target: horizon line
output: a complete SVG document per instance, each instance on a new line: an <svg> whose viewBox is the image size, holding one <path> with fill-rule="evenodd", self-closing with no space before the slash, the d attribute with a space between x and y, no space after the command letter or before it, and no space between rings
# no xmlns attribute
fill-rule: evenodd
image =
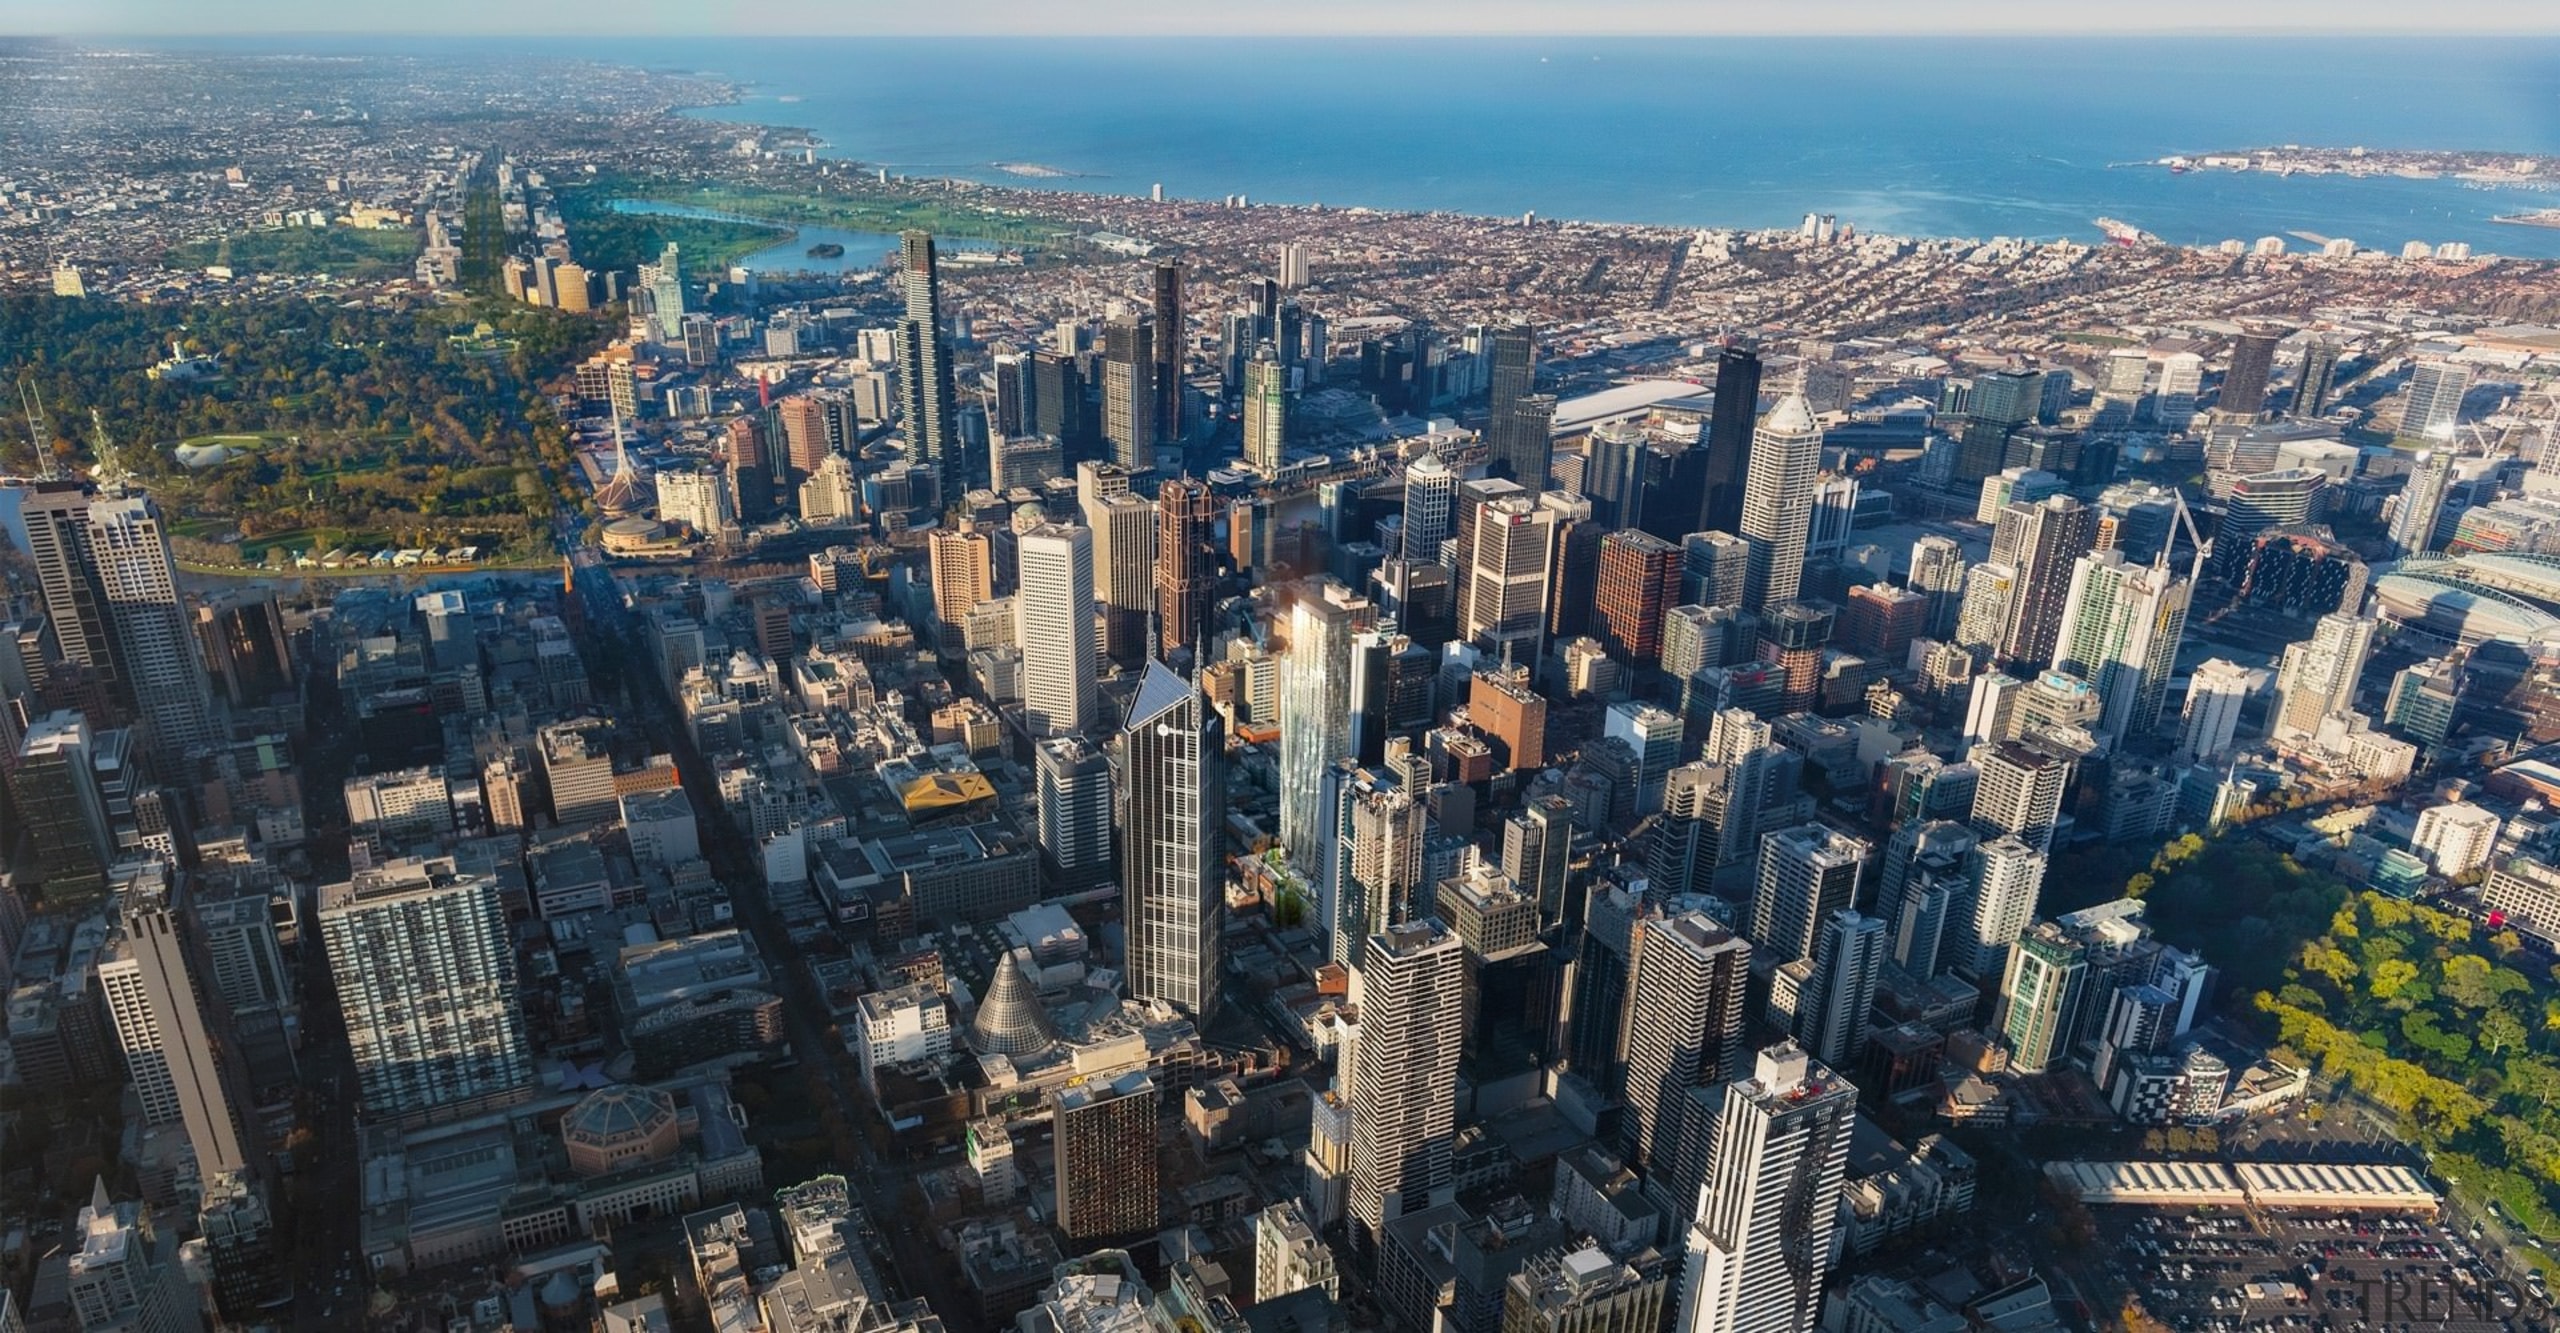
<svg viewBox="0 0 2560 1333"><path fill-rule="evenodd" d="M1320 30L1048 30L1030 26L996 34L980 29L855 30L851 29L661 29L617 35L607 41L800 39L1126 42L1132 40L1187 41L1317 41L1333 39L1424 39L1447 43L1532 40L1793 39L1945 41L1990 38L2029 41L2089 39L2169 39L2204 36L2285 38L2290 40L2337 41L2390 38L2438 43L2496 38L2560 38L2560 15L2547 26L2341 25L2308 26L2213 24L2134 27L2019 27L2015 25L1813 28L1805 27L1681 27L1574 29L1519 28L1455 34L1426 27L1339 27ZM0 41L133 41L210 39L241 42L349 38L460 41L493 40L598 40L592 29L496 28L465 32L395 28L228 30L178 30L157 26L124 30L0 32Z"/></svg>

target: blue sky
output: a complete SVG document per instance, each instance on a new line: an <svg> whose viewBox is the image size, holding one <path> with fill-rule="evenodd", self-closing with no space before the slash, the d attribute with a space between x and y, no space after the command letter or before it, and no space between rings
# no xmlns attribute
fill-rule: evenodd
<svg viewBox="0 0 2560 1333"><path fill-rule="evenodd" d="M608 36L807 34L1358 34L1940 33L1962 31L2049 33L2217 30L2473 33L2560 32L2560 5L2548 0L2482 0L2424 11L2395 0L2155 0L2103 5L2057 4L2050 0L1614 0L1294 0L1254 5L1234 0L946 0L930 5L872 0L437 0L433 5L366 0L353 4L271 0L0 0L0 33L122 36L332 32Z"/></svg>

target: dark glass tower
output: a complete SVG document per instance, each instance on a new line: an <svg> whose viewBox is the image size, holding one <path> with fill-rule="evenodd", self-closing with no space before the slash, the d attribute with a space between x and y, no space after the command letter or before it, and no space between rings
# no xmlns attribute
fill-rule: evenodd
<svg viewBox="0 0 2560 1333"><path fill-rule="evenodd" d="M1182 268L1179 259L1159 259L1153 273L1153 301L1155 381L1157 400L1155 418L1162 439L1177 440L1182 434L1182 394L1184 354L1186 344Z"/></svg>
<svg viewBox="0 0 2560 1333"><path fill-rule="evenodd" d="M1742 517L1744 484L1748 471L1762 369L1757 348L1739 344L1726 346L1720 354L1704 460L1704 499L1695 531L1739 532Z"/></svg>
<svg viewBox="0 0 2560 1333"><path fill-rule="evenodd" d="M2229 365L2220 391L2219 410L2226 416L2237 419L2255 419L2263 409L2265 396L2280 335L2272 332L2253 330L2241 334L2234 340Z"/></svg>
<svg viewBox="0 0 2560 1333"><path fill-rule="evenodd" d="M900 281L905 311L898 327L899 391L909 458L933 474L940 488L937 499L943 506L956 502L967 491L971 472L963 455L957 430L953 369L941 329L935 244L930 234L918 229L901 233Z"/></svg>
<svg viewBox="0 0 2560 1333"><path fill-rule="evenodd" d="M2302 420L2324 416L2330 404L2339 357L2339 344L2326 338L2317 338L2307 346L2289 414Z"/></svg>
<svg viewBox="0 0 2560 1333"><path fill-rule="evenodd" d="M1522 405L1535 395L1534 330L1525 324L1495 331L1491 336L1490 390L1487 435L1490 470L1496 476L1508 477L1535 492L1545 488L1552 451L1550 406L1547 420L1529 421Z"/></svg>

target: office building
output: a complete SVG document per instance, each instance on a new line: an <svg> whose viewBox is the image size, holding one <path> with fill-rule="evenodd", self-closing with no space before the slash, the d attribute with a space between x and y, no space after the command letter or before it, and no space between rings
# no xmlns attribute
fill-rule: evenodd
<svg viewBox="0 0 2560 1333"><path fill-rule="evenodd" d="M264 1152L244 1124L246 1076L225 1023L226 1010L205 1003L214 991L199 965L185 910L162 898L129 906L117 958L99 965L98 975L140 1088L144 1088L143 1064L154 1067L148 1083L168 1096L168 1116L150 1116L154 1123L178 1122L183 1126L200 1174L238 1174L264 1168ZM145 1091L146 1115L151 1111L152 1093Z"/></svg>
<svg viewBox="0 0 2560 1333"><path fill-rule="evenodd" d="M1114 465L1083 464L1079 472L1101 484L1085 487L1080 497L1085 529L1090 535L1094 573L1093 597L1102 617L1101 651L1115 664L1134 665L1146 659L1151 649L1149 627L1158 605L1157 584L1160 554L1157 507L1127 489L1127 476Z"/></svg>
<svg viewBox="0 0 2560 1333"><path fill-rule="evenodd" d="M1728 344L1720 350L1705 444L1706 453L1702 508L1696 525L1700 531L1731 533L1740 531L1743 518L1745 486L1751 467L1762 372L1759 350L1746 344Z"/></svg>
<svg viewBox="0 0 2560 1333"><path fill-rule="evenodd" d="M1134 475L1153 471L1160 436L1159 395L1156 383L1155 328L1137 314L1124 314L1105 321L1102 364L1102 436L1111 449L1112 462Z"/></svg>
<svg viewBox="0 0 2560 1333"><path fill-rule="evenodd" d="M2166 431L2184 431L2192 424L2197 413L2203 378L2204 359L2194 352L2180 351L2161 358L2151 400L2154 422Z"/></svg>
<svg viewBox="0 0 2560 1333"><path fill-rule="evenodd" d="M1452 1200L1457 1079L1465 1020L1465 948L1453 933L1428 918L1392 925L1367 939L1353 998L1360 1004L1359 1032L1348 1062L1341 1098L1351 1109L1352 1133L1348 1209L1354 1254L1373 1269L1387 1228L1399 1218Z"/></svg>
<svg viewBox="0 0 2560 1333"><path fill-rule="evenodd" d="M1738 533L1749 546L1742 608L1755 614L1796 601L1799 596L1821 447L1821 431L1801 394L1789 394L1760 423L1753 436Z"/></svg>
<svg viewBox="0 0 2560 1333"><path fill-rule="evenodd" d="M1510 479L1534 492L1545 489L1551 468L1553 398L1548 396L1543 404L1532 403L1535 393L1535 333L1531 327L1520 325L1497 330L1492 334L1488 424L1486 434L1489 470L1496 476Z"/></svg>
<svg viewBox="0 0 2560 1333"><path fill-rule="evenodd" d="M1083 888L1102 879L1110 868L1113 850L1113 790L1111 766L1103 752L1079 735L1046 738L1035 745L1039 838L1049 871L1062 883Z"/></svg>
<svg viewBox="0 0 2560 1333"><path fill-rule="evenodd" d="M1157 393L1155 419L1161 440L1178 441L1184 434L1183 394L1186 350L1188 346L1183 267L1180 259L1157 259L1152 273L1151 306L1155 366L1153 378Z"/></svg>
<svg viewBox="0 0 2560 1333"><path fill-rule="evenodd" d="M2009 950L1992 1028L2008 1050L2011 1070L2034 1075L2070 1058L2073 1033L2087 987L2087 945L2056 922L2037 924Z"/></svg>
<svg viewBox="0 0 2560 1333"><path fill-rule="evenodd" d="M908 460L933 479L939 504L955 504L969 488L971 477L959 437L953 368L942 328L935 241L927 232L912 230L902 232L897 282L905 307L896 329L897 387Z"/></svg>
<svg viewBox="0 0 2560 1333"><path fill-rule="evenodd" d="M994 570L991 537L965 517L955 527L934 529L928 536L927 541L935 614L940 626L942 652L950 654L961 649L960 630L971 612L994 596Z"/></svg>
<svg viewBox="0 0 2560 1333"><path fill-rule="evenodd" d="M1156 503L1154 584L1158 639L1155 652L1169 661L1187 653L1195 663L1208 642L1208 625L1213 605L1218 564L1215 526L1221 512L1219 500L1205 483L1183 476L1168 480L1160 487Z"/></svg>
<svg viewBox="0 0 2560 1333"><path fill-rule="evenodd" d="M1286 462L1288 413L1287 370L1270 344L1266 343L1257 348L1245 365L1241 413L1243 425L1243 462L1268 476L1275 476Z"/></svg>
<svg viewBox="0 0 2560 1333"><path fill-rule="evenodd" d="M1437 453L1425 453L1405 466L1402 519L1402 557L1409 562L1434 562L1440 558L1441 544L1454 534L1457 475Z"/></svg>
<svg viewBox="0 0 2560 1333"><path fill-rule="evenodd" d="M1339 583L1327 579L1317 586L1303 586L1289 602L1286 652L1280 672L1279 808L1281 845L1301 871L1314 871L1319 856L1338 836L1320 809L1325 774L1337 760L1350 753L1351 653L1354 635L1376 626L1376 607Z"/></svg>
<svg viewBox="0 0 2560 1333"><path fill-rule="evenodd" d="M1282 1199L1255 1215L1254 1301L1269 1301L1300 1290L1321 1289L1329 1299L1340 1297L1340 1278L1333 1249L1318 1233L1304 1206L1295 1199Z"/></svg>
<svg viewBox="0 0 2560 1333"><path fill-rule="evenodd" d="M1770 831L1758 841L1758 874L1751 903L1750 940L1776 966L1813 956L1822 922L1833 912L1852 906L1869 845L1818 823L1807 823Z"/></svg>
<svg viewBox="0 0 2560 1333"><path fill-rule="evenodd" d="M1225 765L1222 725L1197 685L1157 662L1149 664L1121 736L1128 842L1123 875L1129 994L1134 998L1165 1000L1204 1022L1216 1006L1221 978L1219 964L1224 902Z"/></svg>
<svg viewBox="0 0 2560 1333"><path fill-rule="evenodd" d="M2162 564L2141 565L2128 562L2119 550L2093 550L2077 562L2057 637L2054 666L2093 683L2102 701L2102 711L2095 732L2114 743L2155 733L2183 633L2191 588Z"/></svg>
<svg viewBox="0 0 2560 1333"><path fill-rule="evenodd" d="M1506 663L1533 663L1540 655L1544 634L1556 515L1527 496L1514 494L1491 499L1476 507L1466 528L1471 540L1462 547L1464 579L1458 635L1495 660Z"/></svg>
<svg viewBox="0 0 2560 1333"><path fill-rule="evenodd" d="M1608 533L1600 542L1593 633L1617 660L1629 666L1652 666L1661 658L1664 618L1668 609L1679 601L1683 565L1681 548L1645 532L1630 530Z"/></svg>
<svg viewBox="0 0 2560 1333"><path fill-rule="evenodd" d="M1759 1052L1752 1076L1728 1085L1715 1126L1709 1179L1692 1224L1677 1326L1684 1333L1812 1333L1820 1313L1855 1114L1856 1088L1789 1040Z"/></svg>
<svg viewBox="0 0 2560 1333"><path fill-rule="evenodd" d="M112 1203L101 1175L95 1182L90 1202L80 1210L66 1247L77 1245L67 1257L68 1303L82 1333L178 1333L203 1327L203 1316L178 1259L177 1237L155 1230L146 1206L140 1202Z"/></svg>
<svg viewBox="0 0 2560 1333"><path fill-rule="evenodd" d="M1752 545L1728 531L1703 531L1687 535L1682 542L1683 568L1681 597L1684 604L1741 609L1746 592Z"/></svg>
<svg viewBox="0 0 2560 1333"><path fill-rule="evenodd" d="M515 958L497 881L458 871L449 859L395 861L321 890L317 922L346 1022L365 1115L385 1119L407 1119L460 1108L503 1105L530 1087L533 1069L517 998Z"/></svg>
<svg viewBox="0 0 2560 1333"><path fill-rule="evenodd" d="M83 714L66 710L45 715L28 726L7 776L16 828L9 837L16 869L42 887L44 905L52 910L76 911L106 894L106 863L114 846L106 803L93 765L100 743Z"/></svg>
<svg viewBox="0 0 2560 1333"><path fill-rule="evenodd" d="M1159 1115L1156 1085L1146 1070L1140 1068L1106 1081L1098 1079L1062 1088L1051 1094L1058 1227L1071 1240L1084 1242L1150 1234L1161 1221L1157 1162Z"/></svg>
<svg viewBox="0 0 2560 1333"><path fill-rule="evenodd" d="M2041 371L2019 369L1990 372L1974 377L1964 409L1965 420L1957 441L1956 477L1967 484L2001 471L2007 464L2011 435L2023 426L2035 423L2041 411L2045 379Z"/></svg>
<svg viewBox="0 0 2560 1333"><path fill-rule="evenodd" d="M1093 532L1086 528L1049 523L1037 526L1017 537L1019 589L1015 599L1017 644L1022 656L1023 715L1026 728L1037 738L1082 732L1092 727L1097 715Z"/></svg>

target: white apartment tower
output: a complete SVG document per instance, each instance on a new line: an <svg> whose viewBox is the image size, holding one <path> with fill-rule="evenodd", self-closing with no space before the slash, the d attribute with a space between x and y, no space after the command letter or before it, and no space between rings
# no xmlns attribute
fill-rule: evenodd
<svg viewBox="0 0 2560 1333"><path fill-rule="evenodd" d="M1752 1076L1728 1085L1710 1153L1710 1173L1690 1233L1678 1327L1685 1333L1810 1333L1818 1324L1855 1114L1856 1089L1790 1040L1760 1051Z"/></svg>
<svg viewBox="0 0 2560 1333"><path fill-rule="evenodd" d="M1451 1200L1457 1083L1464 1022L1465 950L1458 938L1433 919L1395 924L1369 938L1354 997L1360 1006L1359 1033L1348 1063L1342 1098L1352 1110L1351 1177L1347 1203L1355 1252L1374 1259L1386 1226L1401 1216Z"/></svg>

